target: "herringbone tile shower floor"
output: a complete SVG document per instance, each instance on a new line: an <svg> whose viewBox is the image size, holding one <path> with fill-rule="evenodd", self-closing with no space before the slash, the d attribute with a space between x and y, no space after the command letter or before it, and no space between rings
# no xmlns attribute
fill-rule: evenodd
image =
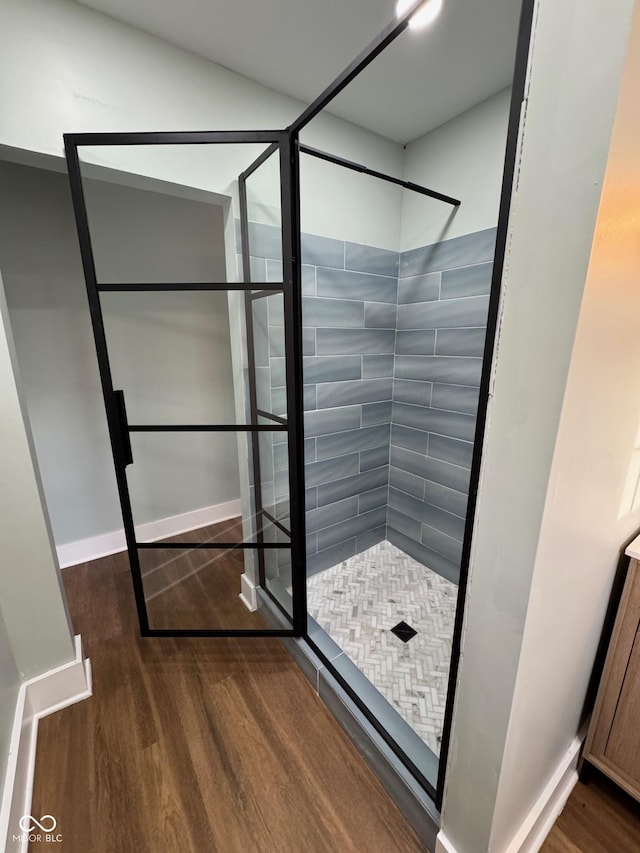
<svg viewBox="0 0 640 853"><path fill-rule="evenodd" d="M308 612L342 649L435 753L439 754L445 705L457 591L457 586L416 561L385 540L366 551L308 579ZM405 644L389 630L403 620L418 632Z"/></svg>

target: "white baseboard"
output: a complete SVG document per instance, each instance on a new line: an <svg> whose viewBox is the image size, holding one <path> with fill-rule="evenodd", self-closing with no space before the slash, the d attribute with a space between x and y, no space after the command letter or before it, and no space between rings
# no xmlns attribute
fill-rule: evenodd
<svg viewBox="0 0 640 853"><path fill-rule="evenodd" d="M436 837L436 842L435 853L458 853L458 852L449 841L445 835L442 830L441 830Z"/></svg>
<svg viewBox="0 0 640 853"><path fill-rule="evenodd" d="M553 825L563 809L578 780L577 766L580 753L586 734L585 728L574 739L559 763L555 771L525 820L506 848L505 853L538 853Z"/></svg>
<svg viewBox="0 0 640 853"><path fill-rule="evenodd" d="M240 577L241 583L241 590L239 597L243 604L251 611L257 611L257 591L254 583L245 572Z"/></svg>
<svg viewBox="0 0 640 853"><path fill-rule="evenodd" d="M577 768L579 756L586 732L586 728L575 737L538 799L513 837L501 853L538 853L556 820L562 811L578 779ZM442 830L437 835L435 853L464 853L464 851L458 851Z"/></svg>
<svg viewBox="0 0 640 853"><path fill-rule="evenodd" d="M241 516L241 501L237 499L202 508L138 526L138 541L154 541L188 532L236 517ZM64 568L125 551L127 546L123 529L58 546L56 550L60 567Z"/></svg>
<svg viewBox="0 0 640 853"><path fill-rule="evenodd" d="M0 849L6 853L27 853L29 836L21 829L19 821L24 815L30 815L34 780L38 723L44 717L90 696L92 692L90 660L83 657L81 638L78 634L75 638L76 655L75 660L23 683L20 688L17 700L0 811Z"/></svg>

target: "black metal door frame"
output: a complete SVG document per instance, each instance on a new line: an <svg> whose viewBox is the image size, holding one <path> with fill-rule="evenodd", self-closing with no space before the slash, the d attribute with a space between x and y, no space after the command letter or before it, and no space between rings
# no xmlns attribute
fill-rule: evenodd
<svg viewBox="0 0 640 853"><path fill-rule="evenodd" d="M304 499L299 500L299 489L303 488L303 460L302 409L301 338L295 327L301 317L301 302L296 283L299 279L294 251L299 242L299 227L294 231L297 221L297 205L290 200L295 183L295 159L287 131L213 131L209 132L76 134L65 134L64 141L71 192L112 451L141 635L149 637L170 636L210 637L221 636L303 636L306 630ZM279 283L224 282L114 283L98 281L84 194L78 149L85 146L175 145L198 144L256 144L271 144L280 150L283 219L282 223L283 281ZM123 391L114 389L100 299L100 292L233 291L245 292L248 330L251 331L251 300L255 293L284 293L285 353L288 410L288 420L261 411L260 416L274 422L267 425L257 423L257 409L252 406L250 424L129 424L127 417ZM289 490L291 509L291 528L289 542L265 542L262 530L262 513L257 519L257 537L251 542L137 542L126 469L133 461L130 434L136 432L246 432L255 439L259 432L288 432ZM262 589L281 610L292 628L238 629L158 629L150 626L146 604L138 549L209 549L224 550L251 549L258 552L261 565L264 549L291 550L293 614L288 614L263 584ZM249 363L250 394L255 402L254 368ZM248 339L249 355L253 358L252 338Z"/></svg>
<svg viewBox="0 0 640 853"><path fill-rule="evenodd" d="M290 530L263 507L260 453L256 434L251 437L252 451L255 510L256 519L264 518L289 536L297 546L292 556L292 572L296 572L297 583L292 586L295 636L305 636L307 628L304 473L304 434L303 411L301 261L299 203L299 155L297 142L287 130L279 132L279 141L269 146L238 178L243 275L245 281L251 284L250 240L246 182L249 177L272 156L279 152L280 196L282 227L283 289L285 344L285 353L294 353L294 358L285 359L286 377L289 460ZM259 417L283 422L283 419L258 408L256 388L252 301L269 295L270 291L257 282L245 292L245 315L246 319L251 421L256 422ZM263 550L258 550L259 581L261 589L281 612L287 615L281 604L270 592L266 582ZM258 524L258 541L263 542L262 525Z"/></svg>

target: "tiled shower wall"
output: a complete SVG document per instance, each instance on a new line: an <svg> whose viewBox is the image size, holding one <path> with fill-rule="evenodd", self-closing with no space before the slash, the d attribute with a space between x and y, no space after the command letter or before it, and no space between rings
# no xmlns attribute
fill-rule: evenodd
<svg viewBox="0 0 640 853"><path fill-rule="evenodd" d="M312 235L302 234L303 299L306 516L308 573L317 572L368 548L385 538L388 494L389 454L399 259L398 253ZM252 280L281 280L279 233L276 228L250 223L250 235ZM278 408L279 383L284 394L284 372L271 357L271 395L274 399L271 411L284 415ZM272 318L277 316L272 296L269 300L275 310L269 312L270 339L280 340Z"/></svg>
<svg viewBox="0 0 640 853"><path fill-rule="evenodd" d="M495 234L491 229L401 254L311 235L303 235L303 288L306 517L308 573L325 569L386 539L444 576L457 582L463 530ZM280 280L282 273L278 229L251 223L252 280ZM284 359L270 351L271 410L279 415L284 396ZM286 489L286 457L275 433L274 474ZM270 296L269 337L279 346L281 309Z"/></svg>
<svg viewBox="0 0 640 853"><path fill-rule="evenodd" d="M403 253L400 260L391 439L387 537L393 544L450 580L458 582L470 473L495 240L495 229L488 229Z"/></svg>
<svg viewBox="0 0 640 853"><path fill-rule="evenodd" d="M305 340L305 431L309 455L305 470L307 493L307 564L309 573L329 567L382 541L386 535L390 436L399 254L360 245L307 237L303 239L303 260L306 264L306 289L303 298L303 321Z"/></svg>

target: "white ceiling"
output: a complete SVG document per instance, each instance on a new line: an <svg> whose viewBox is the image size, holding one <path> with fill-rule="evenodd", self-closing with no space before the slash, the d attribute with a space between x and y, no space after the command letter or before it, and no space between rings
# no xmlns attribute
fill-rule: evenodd
<svg viewBox="0 0 640 853"><path fill-rule="evenodd" d="M84 4L309 104L392 18L395 0L199 0L78 0ZM434 24L426 31L405 31L328 109L332 113L402 143L409 142L509 85L511 81L521 0L444 0L444 9Z"/></svg>

